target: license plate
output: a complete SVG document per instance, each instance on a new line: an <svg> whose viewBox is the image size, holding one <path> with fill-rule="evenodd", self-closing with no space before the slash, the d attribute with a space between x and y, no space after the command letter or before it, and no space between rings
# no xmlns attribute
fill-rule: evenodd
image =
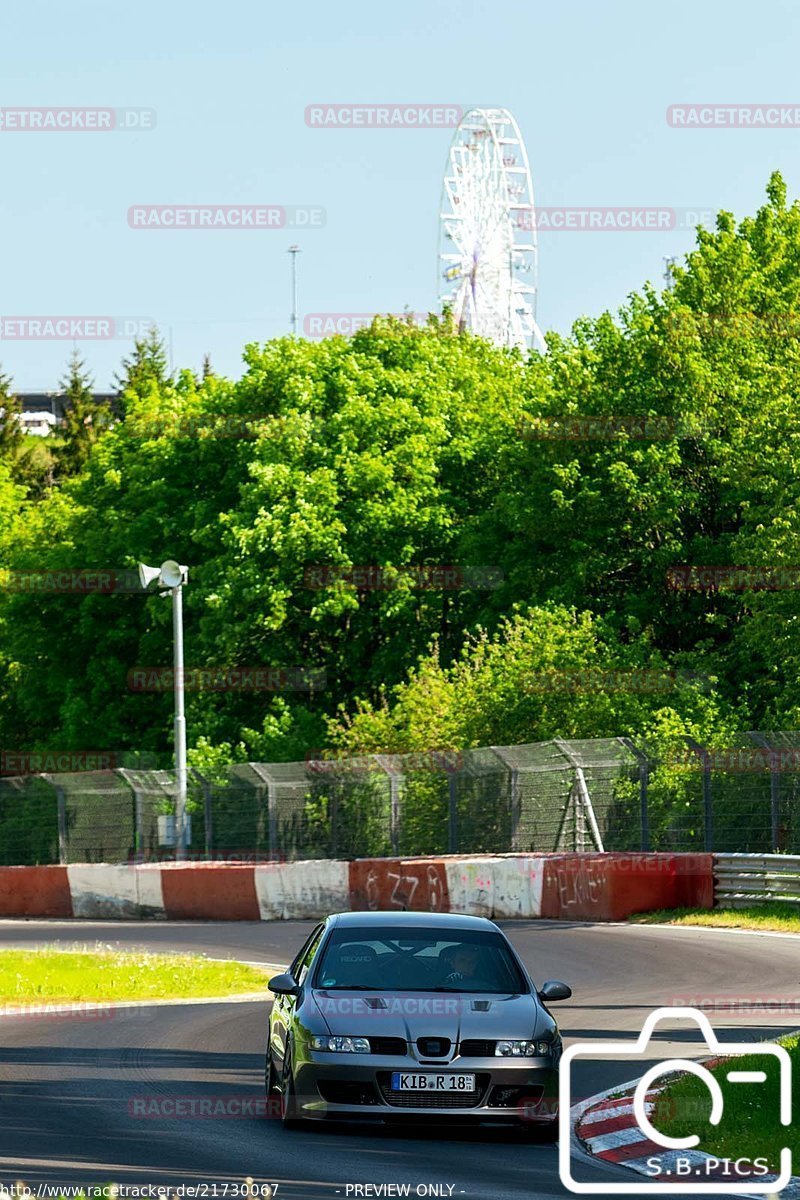
<svg viewBox="0 0 800 1200"><path fill-rule="evenodd" d="M391 1089L397 1091L469 1092L475 1090L475 1075L447 1073L433 1074L426 1074L393 1072L391 1076Z"/></svg>

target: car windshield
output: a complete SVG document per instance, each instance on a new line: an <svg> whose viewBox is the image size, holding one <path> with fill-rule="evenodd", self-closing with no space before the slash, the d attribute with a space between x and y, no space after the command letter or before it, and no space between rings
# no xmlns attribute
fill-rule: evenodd
<svg viewBox="0 0 800 1200"><path fill-rule="evenodd" d="M314 979L314 987L333 990L352 989L383 991L445 991L514 994L530 991L505 940L498 932L473 930L409 929L371 927L335 929L326 943Z"/></svg>

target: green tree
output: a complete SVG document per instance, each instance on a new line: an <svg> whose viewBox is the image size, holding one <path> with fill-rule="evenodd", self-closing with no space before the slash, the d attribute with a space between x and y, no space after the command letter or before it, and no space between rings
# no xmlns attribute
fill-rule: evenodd
<svg viewBox="0 0 800 1200"><path fill-rule="evenodd" d="M346 753L423 751L434 747L451 749L545 741L555 737L611 737L642 734L654 723L662 723L661 710L671 710L693 727L714 728L718 723L718 704L706 679L672 667L643 638L620 646L612 628L599 617L551 603L517 612L501 621L493 636L481 631L467 639L459 658L444 668L435 647L410 672L408 678L377 704L362 699L354 714L330 722L334 743Z"/></svg>
<svg viewBox="0 0 800 1200"><path fill-rule="evenodd" d="M10 462L16 457L21 449L23 441L23 432L20 424L19 417L22 410L20 399L12 392L11 379L0 370L0 458Z"/></svg>
<svg viewBox="0 0 800 1200"><path fill-rule="evenodd" d="M716 727L736 716L744 728L798 719L800 654L797 590L690 589L670 586L680 564L800 564L800 498L794 448L800 435L800 296L800 211L776 176L761 210L738 224L725 212L698 239L667 292L646 284L618 314L579 319L569 336L550 336L548 355L527 357L454 330L445 318L420 328L382 318L353 336L314 343L288 338L246 348L243 378L167 376L158 334L127 363L126 418L93 446L82 471L24 511L0 546L4 562L17 566L124 567L170 554L191 566L186 619L188 664L325 670L325 689L191 694L188 713L192 741L238 754L297 757L343 709L395 745L412 742L548 736L560 722L576 736L652 721L661 729ZM63 744L92 745L98 712L114 745L163 750L169 741L170 697L132 693L126 681L132 667L171 662L169 612L161 600L132 594L0 598L10 697L0 713L0 735L58 736ZM715 681L707 711L691 689L656 709L623 692L567 704L552 696L512 696L518 672L536 662L529 635L550 646L590 618L597 662L700 672ZM425 688L411 685L412 670L424 675ZM439 719L426 695L442 698Z"/></svg>
<svg viewBox="0 0 800 1200"><path fill-rule="evenodd" d="M126 412L131 397L146 398L152 391L157 391L166 384L168 377L168 360L165 342L157 327L153 325L144 336L135 339L132 352L122 360L121 371L114 376L113 385L119 395L119 405Z"/></svg>
<svg viewBox="0 0 800 1200"><path fill-rule="evenodd" d="M58 462L62 474L74 474L79 472L87 462L93 446L109 421L109 411L107 406L96 401L93 392L93 380L86 370L84 362L76 348L69 359L67 373L60 382L65 405L65 414L62 429L63 441L58 453Z"/></svg>

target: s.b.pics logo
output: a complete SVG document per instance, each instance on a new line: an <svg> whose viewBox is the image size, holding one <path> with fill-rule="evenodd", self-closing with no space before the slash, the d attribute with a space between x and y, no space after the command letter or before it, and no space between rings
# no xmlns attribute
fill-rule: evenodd
<svg viewBox="0 0 800 1200"><path fill-rule="evenodd" d="M559 1163L562 1182L570 1192L587 1195L664 1194L773 1196L787 1186L792 1176L792 1153L784 1135L767 1147L742 1146L742 1152L712 1155L703 1146L721 1138L726 1148L744 1140L741 1112L769 1110L777 1132L791 1126L791 1057L784 1047L774 1044L720 1042L705 1015L694 1007L662 1007L649 1016L636 1042L591 1042L568 1047L561 1061L559 1112ZM572 1109L572 1062L580 1058L607 1060L625 1058L653 1063L655 1027L663 1020L694 1022L714 1061L703 1064L689 1059L669 1058L649 1066L640 1079ZM624 1163L639 1173L632 1183L596 1182L575 1178L575 1145L571 1138L574 1118L576 1134L591 1154L607 1162Z"/></svg>

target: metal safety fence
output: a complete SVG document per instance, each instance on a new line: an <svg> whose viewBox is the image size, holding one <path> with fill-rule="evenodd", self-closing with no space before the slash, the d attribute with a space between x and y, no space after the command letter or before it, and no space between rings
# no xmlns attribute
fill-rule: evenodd
<svg viewBox="0 0 800 1200"><path fill-rule="evenodd" d="M715 879L715 900L721 908L740 908L772 903L800 905L800 856L781 855L721 854L715 857L714 871Z"/></svg>
<svg viewBox="0 0 800 1200"><path fill-rule="evenodd" d="M189 858L254 861L525 851L646 850L800 854L800 732L742 734L733 745L714 749L691 743L660 754L629 738L554 740L521 745L350 758L314 758L301 763L234 763L210 779L191 769L187 797ZM0 777L0 865L168 860L175 857L175 773L136 767L99 771Z"/></svg>

